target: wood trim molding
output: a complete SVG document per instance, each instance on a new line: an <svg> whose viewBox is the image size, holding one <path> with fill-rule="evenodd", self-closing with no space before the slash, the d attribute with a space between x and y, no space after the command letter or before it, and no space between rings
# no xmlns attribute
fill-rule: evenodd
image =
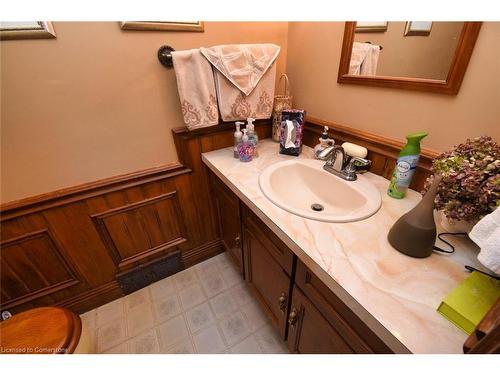
<svg viewBox="0 0 500 375"><path fill-rule="evenodd" d="M306 118L306 129L321 136L323 131L323 127L326 126L333 130L335 138L348 142L353 142L388 157L397 158L401 150L404 146L405 142L400 141L390 138L342 125L330 121L308 116ZM436 158L441 153L430 149L422 148L421 151L420 165L429 170L432 163L432 159Z"/></svg>
<svg viewBox="0 0 500 375"><path fill-rule="evenodd" d="M356 22L346 22L344 32L341 57L339 66L337 82L342 83L412 90L423 91L452 95L456 95L460 88L480 30L482 22L465 22L446 79L442 80L414 78L381 76L358 76L348 75L350 59L352 52L352 46L354 41Z"/></svg>
<svg viewBox="0 0 500 375"><path fill-rule="evenodd" d="M2 204L0 207L1 221L26 214L40 211L46 209L55 207L115 191L183 174L193 172L178 161L160 166L111 177L38 195Z"/></svg>
<svg viewBox="0 0 500 375"><path fill-rule="evenodd" d="M83 311L90 310L89 306L97 307L105 303L118 298L124 295L119 286L118 281L114 280L96 287L92 289L55 303L55 306L64 307L72 311Z"/></svg>
<svg viewBox="0 0 500 375"><path fill-rule="evenodd" d="M304 144L313 147L317 144L317 140L323 132L323 127L327 126L333 130L333 137L337 143L347 142L351 142L367 148L369 152L367 157L372 161L369 171L387 179L391 179L400 151L405 146L403 142L390 138L352 128L332 122L311 117L306 117L306 123L303 140ZM417 191L421 191L424 188L426 179L432 174L432 160L440 154L433 150L422 148L421 154L416 171L411 183L410 188Z"/></svg>
<svg viewBox="0 0 500 375"><path fill-rule="evenodd" d="M224 250L221 243L220 239L216 239L211 241L194 248L182 252L182 259L185 266L188 267L223 252Z"/></svg>

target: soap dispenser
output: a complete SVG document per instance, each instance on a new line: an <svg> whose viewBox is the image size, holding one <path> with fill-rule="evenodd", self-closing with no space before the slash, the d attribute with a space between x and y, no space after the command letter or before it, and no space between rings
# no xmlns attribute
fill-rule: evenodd
<svg viewBox="0 0 500 375"><path fill-rule="evenodd" d="M240 161L244 162L248 162L252 160L254 155L254 152L255 148L253 142L250 142L249 139L248 134L247 136L248 129L243 129L243 133L242 140L241 144L238 147L238 152Z"/></svg>
<svg viewBox="0 0 500 375"><path fill-rule="evenodd" d="M319 143L314 147L314 154L317 159L320 159L319 155L322 151L328 147L333 145L334 144L334 140L329 138L328 133L329 128L326 126L324 126L324 130L322 134L319 139Z"/></svg>
<svg viewBox="0 0 500 375"><path fill-rule="evenodd" d="M236 129L236 130L234 134L234 141L233 154L234 158L239 159L238 147L242 142L242 136L243 134L240 129L241 125L244 125L244 122L237 121L236 123L235 121Z"/></svg>
<svg viewBox="0 0 500 375"><path fill-rule="evenodd" d="M253 143L254 147L254 155L252 156L257 157L258 155L257 149L258 143L258 136L256 132L255 133L255 128L253 122L256 120L253 118L247 118L247 123L246 127L248 130L247 134L249 142Z"/></svg>

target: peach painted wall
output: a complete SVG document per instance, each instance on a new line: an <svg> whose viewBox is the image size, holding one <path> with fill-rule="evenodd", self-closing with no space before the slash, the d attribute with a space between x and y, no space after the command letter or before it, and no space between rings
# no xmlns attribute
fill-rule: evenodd
<svg viewBox="0 0 500 375"><path fill-rule="evenodd" d="M117 22L54 22L57 39L6 41L0 42L1 66L1 199L2 203L113 176L166 164L177 160L171 133L172 128L183 125L173 69L167 69L159 64L155 53L161 45L168 44L179 50L219 44L271 42L282 46L276 74L284 73L286 64L288 22L282 22L206 22L204 33L131 31L122 31Z"/></svg>
<svg viewBox="0 0 500 375"><path fill-rule="evenodd" d="M287 66L295 107L307 109L308 115L403 141L406 133L423 130L428 131L429 135L423 142L424 147L440 151L445 150L467 138L487 134L500 142L500 49L495 46L500 45L500 22L485 22L481 30L459 93L455 96L386 88L381 88L336 83L342 46L344 22L300 22L289 24Z"/></svg>

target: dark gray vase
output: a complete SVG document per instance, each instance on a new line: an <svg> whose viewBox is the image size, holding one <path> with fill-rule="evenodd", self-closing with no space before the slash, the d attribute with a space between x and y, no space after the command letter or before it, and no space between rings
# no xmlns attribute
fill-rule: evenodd
<svg viewBox="0 0 500 375"><path fill-rule="evenodd" d="M419 258L429 257L432 253L436 237L436 227L433 214L434 206L434 200L437 193L437 189L442 177L441 175L435 175L434 180L429 189L423 198L414 208L397 220L389 232L388 237L389 243L398 251L409 256Z"/></svg>

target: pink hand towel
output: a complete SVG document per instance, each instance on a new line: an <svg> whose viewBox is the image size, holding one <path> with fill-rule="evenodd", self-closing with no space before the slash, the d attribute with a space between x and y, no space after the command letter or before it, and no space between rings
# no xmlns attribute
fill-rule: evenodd
<svg viewBox="0 0 500 375"><path fill-rule="evenodd" d="M205 57L201 54L199 49L194 49L183 51L173 51L172 55L177 84L184 121L187 127L191 130L198 128L210 126L218 124L219 120L213 71L211 65Z"/></svg>
<svg viewBox="0 0 500 375"><path fill-rule="evenodd" d="M274 62L280 52L280 47L272 44L250 44L246 45L224 45L207 48L200 48L201 53L210 61L215 68L215 83L220 113L223 121L232 121L245 119L251 117L258 119L270 118L272 113L275 83L276 67Z"/></svg>

